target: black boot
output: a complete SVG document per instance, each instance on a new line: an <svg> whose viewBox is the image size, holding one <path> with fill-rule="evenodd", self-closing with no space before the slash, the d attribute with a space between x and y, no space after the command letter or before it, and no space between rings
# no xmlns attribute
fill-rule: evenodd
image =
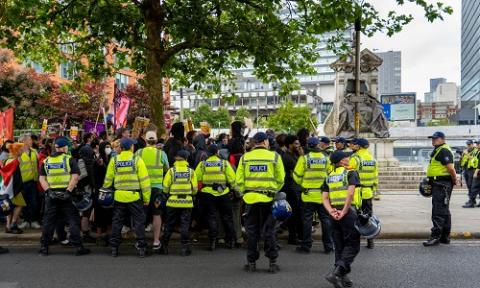
<svg viewBox="0 0 480 288"><path fill-rule="evenodd" d="M346 274L341 277L342 281L343 287L347 287L348 288L353 287L353 283Z"/></svg>
<svg viewBox="0 0 480 288"><path fill-rule="evenodd" d="M440 240L437 238L433 238L433 237L427 240L428 241L423 242L423 246L427 247L436 246L440 244Z"/></svg>
<svg viewBox="0 0 480 288"><path fill-rule="evenodd" d="M372 239L367 239L367 248L369 249L373 249L374 247L374 240Z"/></svg>
<svg viewBox="0 0 480 288"><path fill-rule="evenodd" d="M47 256L49 255L49 251L48 246L44 245L42 245L39 251L39 255L43 256Z"/></svg>
<svg viewBox="0 0 480 288"><path fill-rule="evenodd" d="M256 272L256 263L254 262L250 262L244 266L244 270L248 272Z"/></svg>
<svg viewBox="0 0 480 288"><path fill-rule="evenodd" d="M300 247L296 247L295 251L298 253L303 254L309 254L310 252L310 248L302 246L298 246Z"/></svg>
<svg viewBox="0 0 480 288"><path fill-rule="evenodd" d="M186 245L182 246L181 252L181 256L189 256L193 253L192 252L189 245Z"/></svg>
<svg viewBox="0 0 480 288"><path fill-rule="evenodd" d="M334 248L332 247L325 247L324 250L324 254L328 254L327 255L332 253L333 251L334 253Z"/></svg>
<svg viewBox="0 0 480 288"><path fill-rule="evenodd" d="M4 254L9 252L9 249L5 248L0 246L0 254Z"/></svg>
<svg viewBox="0 0 480 288"><path fill-rule="evenodd" d="M343 277L341 273L341 269L338 265L334 270L325 277L326 280L334 285L335 288L344 288L342 278L343 280Z"/></svg>
<svg viewBox="0 0 480 288"><path fill-rule="evenodd" d="M469 200L469 201L465 203L466 204L461 207L465 208L474 208L476 203L475 204L475 200Z"/></svg>
<svg viewBox="0 0 480 288"><path fill-rule="evenodd" d="M112 247L111 249L111 253L112 257L118 257L118 247Z"/></svg>
<svg viewBox="0 0 480 288"><path fill-rule="evenodd" d="M208 250L210 251L214 251L216 248L216 242L215 240L211 240L210 239L209 244Z"/></svg>
<svg viewBox="0 0 480 288"><path fill-rule="evenodd" d="M445 236L444 238L443 235L440 239L440 243L442 244L446 244L446 245L450 244L451 240L449 236Z"/></svg>
<svg viewBox="0 0 480 288"><path fill-rule="evenodd" d="M162 243L158 251L158 254L163 255L167 255L169 254L168 250L168 246L163 244Z"/></svg>
<svg viewBox="0 0 480 288"><path fill-rule="evenodd" d="M225 245L225 246L227 249L231 249L235 248L235 242L233 241L228 241Z"/></svg>
<svg viewBox="0 0 480 288"><path fill-rule="evenodd" d="M142 247L138 248L138 256L141 258L145 258L146 253L146 249L145 247Z"/></svg>
<svg viewBox="0 0 480 288"><path fill-rule="evenodd" d="M279 267L277 263L276 265L276 260L270 260L269 264L269 268L268 272L271 273L277 273L279 271Z"/></svg>
<svg viewBox="0 0 480 288"><path fill-rule="evenodd" d="M76 256L80 256L90 254L90 249L86 248L83 247L83 246L79 246L81 247L78 247L75 254Z"/></svg>

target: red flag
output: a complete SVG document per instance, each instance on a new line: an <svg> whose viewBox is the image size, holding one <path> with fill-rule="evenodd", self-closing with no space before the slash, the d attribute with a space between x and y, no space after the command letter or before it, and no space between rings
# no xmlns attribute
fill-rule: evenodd
<svg viewBox="0 0 480 288"><path fill-rule="evenodd" d="M16 190L18 190L16 186L19 186L14 184L14 176L16 171L19 166L19 161L15 159L7 164L0 168L0 176L1 178L0 183L1 181L0 188L0 194L4 195L5 194L9 195L11 199L13 198Z"/></svg>
<svg viewBox="0 0 480 288"><path fill-rule="evenodd" d="M2 143L6 140L12 140L13 142L13 128L14 112L14 108L10 108L5 111L0 113L0 134Z"/></svg>
<svg viewBox="0 0 480 288"><path fill-rule="evenodd" d="M130 103L131 102L129 98L121 91L117 89L115 94L114 101L114 114L115 112L114 118L115 128L117 129L121 127L123 127L123 125L126 119Z"/></svg>

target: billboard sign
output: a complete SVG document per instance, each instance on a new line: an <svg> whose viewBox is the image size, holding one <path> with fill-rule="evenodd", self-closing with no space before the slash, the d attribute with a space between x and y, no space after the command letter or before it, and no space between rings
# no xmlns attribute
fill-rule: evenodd
<svg viewBox="0 0 480 288"><path fill-rule="evenodd" d="M416 120L416 93L397 93L395 94L385 94L381 95L381 102L384 108L384 113L388 121L402 121L409 120L413 121Z"/></svg>

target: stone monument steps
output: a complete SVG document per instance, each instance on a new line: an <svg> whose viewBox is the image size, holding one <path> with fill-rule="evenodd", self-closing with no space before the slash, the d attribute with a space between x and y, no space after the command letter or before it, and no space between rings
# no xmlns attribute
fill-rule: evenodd
<svg viewBox="0 0 480 288"><path fill-rule="evenodd" d="M398 181L400 182L405 181L403 182L414 181L419 181L425 177L423 174L421 175L391 175L385 176L387 175L382 175L380 176L379 181L381 183L386 183Z"/></svg>
<svg viewBox="0 0 480 288"><path fill-rule="evenodd" d="M382 191L387 192L390 190L414 190L418 189L419 184L421 180L425 177L425 168L418 166L395 166L393 167L379 167L379 190Z"/></svg>

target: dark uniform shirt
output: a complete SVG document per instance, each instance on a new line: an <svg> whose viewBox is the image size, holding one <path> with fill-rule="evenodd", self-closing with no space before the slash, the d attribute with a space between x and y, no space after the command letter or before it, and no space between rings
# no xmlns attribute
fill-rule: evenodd
<svg viewBox="0 0 480 288"><path fill-rule="evenodd" d="M435 160L439 161L443 165L452 164L454 160L454 157L452 152L448 149L442 149L437 155L435 158ZM430 156L431 157L433 157L441 145L439 145L433 150Z"/></svg>
<svg viewBox="0 0 480 288"><path fill-rule="evenodd" d="M77 164L77 161L72 157L71 157L69 162L70 168L70 174L76 174L80 175L80 170ZM47 176L47 174L45 168L45 163L43 163L41 168L40 171L40 176ZM51 156L55 156L59 155L59 153L55 153ZM61 154L63 154L62 152Z"/></svg>

